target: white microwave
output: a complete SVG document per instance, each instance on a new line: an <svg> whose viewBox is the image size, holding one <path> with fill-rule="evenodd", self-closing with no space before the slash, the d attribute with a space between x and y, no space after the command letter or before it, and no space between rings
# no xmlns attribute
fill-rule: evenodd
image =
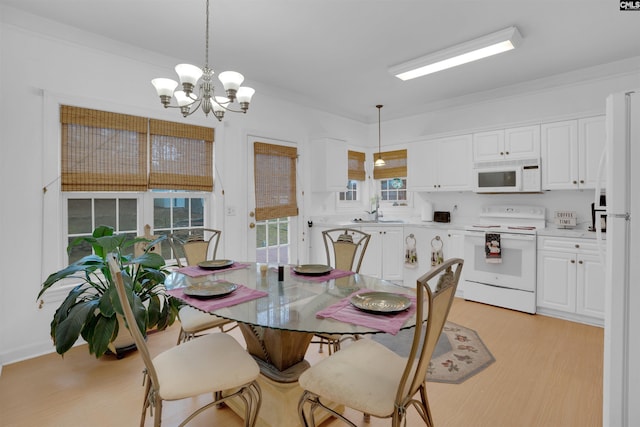
<svg viewBox="0 0 640 427"><path fill-rule="evenodd" d="M474 184L474 191L477 193L507 193L530 192L541 192L540 159L524 159L522 160L500 161L475 163L473 172Z"/></svg>

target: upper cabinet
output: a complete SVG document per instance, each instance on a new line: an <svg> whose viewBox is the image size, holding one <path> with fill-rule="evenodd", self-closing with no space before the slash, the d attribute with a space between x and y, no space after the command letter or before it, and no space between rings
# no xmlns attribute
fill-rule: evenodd
<svg viewBox="0 0 640 427"><path fill-rule="evenodd" d="M541 126L542 190L569 189L595 189L601 156L605 146L606 137L605 126L605 115L544 124ZM601 178L601 187L604 188L604 169Z"/></svg>
<svg viewBox="0 0 640 427"><path fill-rule="evenodd" d="M346 141L330 138L321 138L312 141L311 146L312 159L311 166L312 171L311 190L317 192L334 192L345 191L348 181L348 151Z"/></svg>
<svg viewBox="0 0 640 427"><path fill-rule="evenodd" d="M472 168L471 155L472 136L469 134L416 142L409 145L407 155L407 190L412 191L462 191L471 190L471 172Z"/></svg>
<svg viewBox="0 0 640 427"><path fill-rule="evenodd" d="M540 157L540 126L536 125L483 132L473 134L473 162L479 162L501 160L531 159Z"/></svg>

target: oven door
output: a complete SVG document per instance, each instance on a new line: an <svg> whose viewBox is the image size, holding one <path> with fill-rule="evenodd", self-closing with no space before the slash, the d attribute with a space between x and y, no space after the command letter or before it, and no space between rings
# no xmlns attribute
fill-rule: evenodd
<svg viewBox="0 0 640 427"><path fill-rule="evenodd" d="M534 292L536 284L536 235L505 233L500 233L501 263L487 263L485 248L485 232L467 231L465 235L464 245L465 261L465 280L493 286Z"/></svg>

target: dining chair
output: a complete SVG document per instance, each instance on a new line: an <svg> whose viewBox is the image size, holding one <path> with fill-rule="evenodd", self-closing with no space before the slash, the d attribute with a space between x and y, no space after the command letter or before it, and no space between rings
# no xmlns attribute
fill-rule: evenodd
<svg viewBox="0 0 640 427"><path fill-rule="evenodd" d="M115 285L118 299L129 330L145 365L145 391L140 426L144 426L147 407L154 418L154 426L161 426L163 401L171 401L189 398L210 393L213 397L213 401L195 410L179 425L183 426L206 409L219 405L230 399L238 399L244 403L245 411L244 415L245 427L254 426L262 400L261 389L256 381L260 372L257 363L239 343L230 335L222 333L211 334L169 349L152 358L145 341L146 325L137 322L132 308L141 304L140 300L131 290L129 277L122 273L114 254L109 254L108 260L111 275Z"/></svg>
<svg viewBox="0 0 640 427"><path fill-rule="evenodd" d="M322 232L328 265L332 265L336 269L359 272L371 235L356 229L346 228L334 228ZM340 350L341 342L347 339L357 339L357 336L345 336L330 334L315 334L320 340L311 342L319 344L319 353L322 353L324 344L328 347L330 356L334 352Z"/></svg>
<svg viewBox="0 0 640 427"><path fill-rule="evenodd" d="M426 425L430 427L434 425L427 397L426 381L430 360L448 316L456 290L464 261L458 258L452 258L433 268L417 280L416 319L426 319L416 322L412 343L408 357L403 357L372 339L363 338L312 366L299 377L299 384L304 390L299 402L298 410L301 423L305 426L315 426L314 411L322 408L353 427L357 426L341 414L326 406L324 402L332 402L380 418L391 418L392 427L400 427L405 420L408 408L414 407Z"/></svg>
<svg viewBox="0 0 640 427"><path fill-rule="evenodd" d="M219 242L221 235L221 230L206 228L197 228L193 229L180 230L169 235L169 242L178 267L183 267L182 259L183 255L187 265L196 265L201 262L211 259L215 259Z"/></svg>
<svg viewBox="0 0 640 427"><path fill-rule="evenodd" d="M155 253L162 254L161 246L161 242L158 242L151 246L149 244L156 240L160 236L151 235L151 227L148 223L144 227L144 235L138 236L137 237L146 239L149 242L141 241L134 244L134 257L138 257L145 253Z"/></svg>
<svg viewBox="0 0 640 427"><path fill-rule="evenodd" d="M186 266L181 261L181 254L185 257L186 265L195 265L210 258L215 259L221 234L220 230L201 228L202 229L185 230L169 235L169 241L178 267ZM225 333L238 326L235 322L196 309L185 304L178 310L178 316L181 326L178 338L177 344L181 344L194 338L204 331L216 328ZM226 330L225 326L234 324Z"/></svg>

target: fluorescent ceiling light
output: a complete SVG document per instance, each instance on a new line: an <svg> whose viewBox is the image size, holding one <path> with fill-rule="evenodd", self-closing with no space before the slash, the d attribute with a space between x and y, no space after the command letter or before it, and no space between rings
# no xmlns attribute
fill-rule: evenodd
<svg viewBox="0 0 640 427"><path fill-rule="evenodd" d="M389 68L389 72L402 80L408 80L460 65L477 60L513 49L520 45L522 38L516 27L509 27L509 28L460 44L427 55Z"/></svg>

